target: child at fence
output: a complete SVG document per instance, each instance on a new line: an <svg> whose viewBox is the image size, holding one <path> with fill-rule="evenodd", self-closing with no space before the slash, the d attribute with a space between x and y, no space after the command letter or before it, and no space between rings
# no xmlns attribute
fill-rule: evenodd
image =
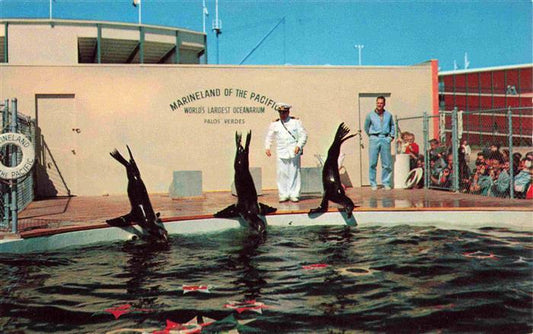
<svg viewBox="0 0 533 334"><path fill-rule="evenodd" d="M419 147L417 143L415 143L415 135L412 133L406 131L401 133L401 137L398 141L400 144L400 149L401 153L410 155L410 170L416 168L418 155L419 155Z"/></svg>
<svg viewBox="0 0 533 334"><path fill-rule="evenodd" d="M408 132L404 131L405 132L401 132L401 134L397 141L399 150L399 153L405 154L406 152L407 147L408 143L407 140Z"/></svg>
<svg viewBox="0 0 533 334"><path fill-rule="evenodd" d="M408 145L407 146L405 153L410 155L410 169L416 168L417 164L417 160L419 155L419 147L417 143L415 141L415 135L412 133L408 133L407 138Z"/></svg>

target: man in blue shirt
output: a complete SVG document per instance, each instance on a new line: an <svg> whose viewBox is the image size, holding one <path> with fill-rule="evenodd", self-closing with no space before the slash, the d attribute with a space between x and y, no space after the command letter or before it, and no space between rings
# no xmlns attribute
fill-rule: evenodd
<svg viewBox="0 0 533 334"><path fill-rule="evenodd" d="M379 96L376 100L376 109L368 114L365 120L364 129L369 138L369 179L372 190L377 190L376 171L379 155L381 155L382 177L382 184L386 190L391 190L391 184L392 165L391 144L395 136L395 128L393 118L391 113L384 109L386 104L386 100L384 96Z"/></svg>

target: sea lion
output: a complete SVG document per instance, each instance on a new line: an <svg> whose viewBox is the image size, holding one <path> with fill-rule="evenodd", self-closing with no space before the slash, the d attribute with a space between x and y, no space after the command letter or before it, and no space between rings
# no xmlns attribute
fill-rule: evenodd
<svg viewBox="0 0 533 334"><path fill-rule="evenodd" d="M127 192L131 206L131 211L126 215L105 221L110 225L119 227L131 225L132 222L136 222L147 233L149 238L164 242L168 242L168 234L159 217L159 213L155 213L152 206L145 186L141 178L140 172L133 157L129 146L127 146L130 158L129 163L116 149L109 154L120 163L126 167L128 182Z"/></svg>
<svg viewBox="0 0 533 334"><path fill-rule="evenodd" d="M328 209L328 200L342 205L343 206L348 218L351 218L354 205L353 201L346 196L345 192L340 180L338 160L341 144L348 139L355 136L355 134L346 136L351 130L343 123L341 123L338 128L333 142L328 151L328 155L323 167L322 174L322 178L324 193L322 201L319 207L309 211L309 214L315 213L326 212Z"/></svg>
<svg viewBox="0 0 533 334"><path fill-rule="evenodd" d="M218 218L232 218L240 216L254 229L261 234L266 233L265 223L260 216L270 213L275 212L277 209L258 202L257 192L251 175L249 169L249 148L251 137L251 131L249 131L246 138L246 142L244 148L241 143L242 139L242 134L237 131L235 135L236 145L236 154L234 162L234 168L235 172L234 181L238 199L237 204L233 204L213 215Z"/></svg>

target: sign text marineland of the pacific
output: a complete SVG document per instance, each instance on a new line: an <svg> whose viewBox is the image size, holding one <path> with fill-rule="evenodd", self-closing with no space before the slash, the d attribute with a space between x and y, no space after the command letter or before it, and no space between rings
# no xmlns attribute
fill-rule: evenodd
<svg viewBox="0 0 533 334"><path fill-rule="evenodd" d="M203 123L208 125L225 124L246 124L246 119L242 116L256 114L264 114L268 108L274 109L276 104L274 100L267 96L256 92L238 88L214 88L195 91L183 96L170 103L171 111L182 110L184 114L189 116L200 115L205 116ZM203 100L210 98L221 98L219 97L236 98L247 100L246 104L239 103L231 105L207 105Z"/></svg>
<svg viewBox="0 0 533 334"><path fill-rule="evenodd" d="M183 96L170 103L170 107L173 112L187 105L204 99L218 97L236 97L248 100L249 101L261 104L274 109L276 102L272 99L265 95L255 92L237 88L216 88L212 89L206 89L193 92Z"/></svg>

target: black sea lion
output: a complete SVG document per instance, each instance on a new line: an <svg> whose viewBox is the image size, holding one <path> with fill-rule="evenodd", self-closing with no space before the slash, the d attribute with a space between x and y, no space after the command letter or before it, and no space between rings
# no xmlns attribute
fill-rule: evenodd
<svg viewBox="0 0 533 334"><path fill-rule="evenodd" d="M353 201L346 196L345 192L340 180L338 160L341 144L348 139L355 136L355 134L346 136L350 130L344 123L341 123L338 128L333 142L328 151L328 155L323 167L322 178L324 193L322 201L319 207L309 211L310 214L314 213L325 212L328 210L328 200L342 205L343 206L348 218L351 218L354 205Z"/></svg>
<svg viewBox="0 0 533 334"><path fill-rule="evenodd" d="M237 149L234 164L234 168L235 172L234 181L238 199L237 204L233 204L213 215L218 218L232 218L240 216L253 228L257 231L262 234L266 233L265 223L260 216L270 213L275 212L277 209L258 202L258 197L252 177L249 170L249 148L251 137L251 130L247 135L244 148L241 143L242 138L242 134L236 132L235 136Z"/></svg>
<svg viewBox="0 0 533 334"><path fill-rule="evenodd" d="M168 242L168 234L159 217L159 213L155 214L152 206L145 186L141 178L139 170L133 158L129 147L127 146L130 158L129 163L116 149L109 154L119 162L126 167L128 182L127 191L131 206L131 211L127 215L105 221L110 225L115 226L127 226L134 222L138 223L144 231L148 233L149 238L164 242Z"/></svg>

